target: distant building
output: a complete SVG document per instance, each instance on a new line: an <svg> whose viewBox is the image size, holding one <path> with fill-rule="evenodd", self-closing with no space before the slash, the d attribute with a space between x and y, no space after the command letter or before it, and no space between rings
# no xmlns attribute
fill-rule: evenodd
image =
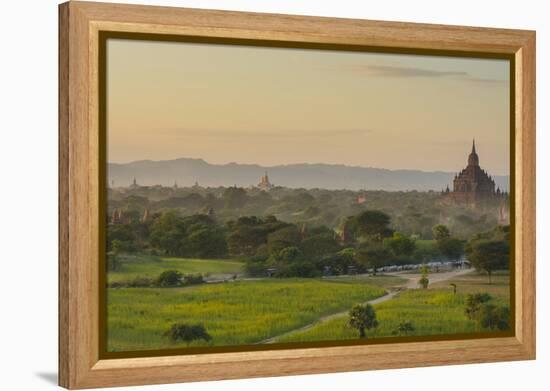
<svg viewBox="0 0 550 391"><path fill-rule="evenodd" d="M257 188L264 190L269 190L274 187L274 185L270 183L268 176L267 171L266 171L264 176L261 177L260 181L257 186Z"/></svg>
<svg viewBox="0 0 550 391"><path fill-rule="evenodd" d="M472 144L472 149L468 159L468 165L459 173L455 175L453 182L453 190L451 191L448 186L442 193L444 203L467 204L471 206L475 206L479 203L488 200L495 200L505 197L505 193L498 188L495 191L495 183L492 177L484 170L479 166L479 157L477 153L474 140Z"/></svg>
<svg viewBox="0 0 550 391"><path fill-rule="evenodd" d="M129 188L134 189L141 187L137 184L137 181L135 177L134 176L132 184L129 187Z"/></svg>

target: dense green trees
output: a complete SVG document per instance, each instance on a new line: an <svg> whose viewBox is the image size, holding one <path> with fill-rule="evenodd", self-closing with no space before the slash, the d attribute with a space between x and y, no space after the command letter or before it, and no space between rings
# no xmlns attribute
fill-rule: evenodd
<svg viewBox="0 0 550 391"><path fill-rule="evenodd" d="M302 251L307 258L316 260L324 256L337 253L341 247L337 240L335 238L333 233L323 233L319 234L306 237L301 241L299 246Z"/></svg>
<svg viewBox="0 0 550 391"><path fill-rule="evenodd" d="M387 248L377 244L378 245L373 245L365 249L361 249L356 252L355 258L361 266L365 269L373 269L373 274L376 275L378 269L383 266L391 263L392 257L391 251Z"/></svg>
<svg viewBox="0 0 550 391"><path fill-rule="evenodd" d="M450 260L460 260L464 251L464 240L455 234L453 222L449 217L450 225L433 225L433 221L442 221L447 210L433 205L437 198L433 194L416 192L368 192L367 203L357 203L357 192L274 188L269 193L258 189L193 187L188 189L140 188L138 194L119 195L109 206L113 212L107 232L108 268L117 268L121 253L148 252L152 254L198 258L235 258L245 260L247 274L261 276L307 276L373 272L384 266L428 262L445 257ZM467 256L475 267L490 274L497 268L505 267L509 232L505 227L498 230L476 235L467 243ZM491 218L462 209L453 213L463 222L490 224ZM288 258L289 249L298 250L300 257L293 259ZM161 199L154 201L144 196L148 191ZM277 216L266 214L265 210L277 210ZM436 237L436 243L425 238Z"/></svg>
<svg viewBox="0 0 550 391"><path fill-rule="evenodd" d="M460 260L464 252L464 241L452 236L450 230L444 225L441 224L434 226L432 230L434 238L437 243L437 247L441 254L442 255L451 260L456 261Z"/></svg>
<svg viewBox="0 0 550 391"><path fill-rule="evenodd" d="M446 239L450 237L450 232L446 225L439 224L435 226L432 228L433 237L436 241L440 241Z"/></svg>
<svg viewBox="0 0 550 391"><path fill-rule="evenodd" d="M246 216L230 221L225 225L228 231L227 236L227 244L230 255L235 257L252 256L259 252L267 254L268 236L272 233L291 226L290 224L278 221L274 216L268 216L264 218L259 218L255 216ZM280 234L279 238L283 241L285 240L285 234ZM277 241L277 235L272 237L272 241ZM293 245L295 241L291 238L290 242ZM295 226L293 231L298 231Z"/></svg>
<svg viewBox="0 0 550 391"><path fill-rule="evenodd" d="M212 207L222 225L241 216L251 215L262 216L276 214L279 219L299 226L305 222L311 225L326 225L333 229L339 226L343 218L350 216L356 216L367 210L381 211L390 217L392 228L408 236L414 235L421 239L433 239L432 226L443 220L456 238L465 240L481 230L488 230L496 225L498 204L483 205L473 209L457 205L439 207L440 195L436 192L404 192L368 191L366 203L357 203L357 197L364 192L344 190L272 188L268 193L255 188L223 187L191 187L175 189L168 187L151 186L134 189L109 189L109 208L123 210L126 219L136 221L142 218L145 208L153 214L160 214L169 209L177 209L182 216L205 213Z"/></svg>
<svg viewBox="0 0 550 391"><path fill-rule="evenodd" d="M442 255L446 257L451 260L456 261L460 260L464 252L464 241L456 238L449 237L437 241L437 246Z"/></svg>
<svg viewBox="0 0 550 391"><path fill-rule="evenodd" d="M185 225L182 220L175 211L170 211L163 214L155 220L151 228L150 242L153 247L163 250L169 255L180 255L183 244L182 241L185 231Z"/></svg>
<svg viewBox="0 0 550 391"><path fill-rule="evenodd" d="M224 258L227 254L227 244L225 238L225 231L210 217L206 215L195 215L182 218L174 211L169 211L156 218L151 227L150 243L153 247L162 251L168 255L179 256L184 256L196 258Z"/></svg>
<svg viewBox="0 0 550 391"><path fill-rule="evenodd" d="M270 254L277 253L282 250L288 247L293 247L298 245L301 239L300 233L297 227L293 225L289 225L268 234L267 239L267 247Z"/></svg>
<svg viewBox="0 0 550 391"><path fill-rule="evenodd" d="M183 252L190 257L206 259L209 258L224 258L227 254L227 245L224 231L220 228L208 226L202 227L195 227L187 236L184 242Z"/></svg>
<svg viewBox="0 0 550 391"><path fill-rule="evenodd" d="M243 188L235 187L228 187L223 193L222 197L224 201L224 207L227 209L238 209L244 206L248 200L248 196L246 192Z"/></svg>
<svg viewBox="0 0 550 391"><path fill-rule="evenodd" d="M391 236L392 232L390 225L390 216L382 211L376 210L367 210L355 217L355 224L358 235L363 236L370 240L380 241L385 237Z"/></svg>
<svg viewBox="0 0 550 391"><path fill-rule="evenodd" d="M415 240L399 232L394 232L392 237L384 239L383 244L387 247L392 251L394 255L399 256L411 256L415 252L416 248Z"/></svg>

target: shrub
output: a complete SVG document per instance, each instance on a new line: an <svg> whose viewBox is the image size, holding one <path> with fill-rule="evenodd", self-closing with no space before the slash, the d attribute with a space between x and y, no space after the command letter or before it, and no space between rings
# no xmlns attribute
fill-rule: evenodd
<svg viewBox="0 0 550 391"><path fill-rule="evenodd" d="M314 264L310 262L306 261L296 261L287 265L280 265L275 275L277 277L283 278L296 277L307 278L320 276L320 272L316 269Z"/></svg>
<svg viewBox="0 0 550 391"><path fill-rule="evenodd" d="M126 286L129 287L137 287L135 288L142 287L149 287L153 285L153 283L152 279L144 277L138 277L128 282Z"/></svg>
<svg viewBox="0 0 550 391"><path fill-rule="evenodd" d="M121 281L113 282L109 284L108 285L109 288L134 288L149 287L153 286L153 280L149 278L143 277L137 277L134 279L125 281Z"/></svg>
<svg viewBox="0 0 550 391"><path fill-rule="evenodd" d="M246 259L244 268L247 275L251 277L263 277L267 275L267 270L268 268L266 264L266 257L259 256L256 256Z"/></svg>
<svg viewBox="0 0 550 391"><path fill-rule="evenodd" d="M399 324L392 332L393 335L407 335L410 333L414 332L415 330L413 323L409 321L405 321L400 323Z"/></svg>
<svg viewBox="0 0 550 391"><path fill-rule="evenodd" d="M473 320L477 319L482 305L490 300L491 296L487 293L477 293L475 294L468 294L466 300L465 314L469 319Z"/></svg>
<svg viewBox="0 0 550 391"><path fill-rule="evenodd" d="M497 329L501 331L508 330L510 326L509 327L510 317L510 311L508 307L498 307L492 304L486 304L481 307L479 315L479 320L480 324L483 328L487 328L493 330Z"/></svg>
<svg viewBox="0 0 550 391"><path fill-rule="evenodd" d="M419 279L418 283L423 289L427 289L427 288L429 284L429 280L426 275L425 277L424 275Z"/></svg>
<svg viewBox="0 0 550 391"><path fill-rule="evenodd" d="M188 345L192 342L196 340L203 340L209 342L212 338L210 334L206 330L202 324L198 324L192 325L181 323L177 323L172 325L168 331L163 334L170 338L174 342L183 341Z"/></svg>
<svg viewBox="0 0 550 391"><path fill-rule="evenodd" d="M186 285L196 285L205 283L205 282L202 275L201 274L195 275L189 274L183 276L183 284Z"/></svg>
<svg viewBox="0 0 550 391"><path fill-rule="evenodd" d="M183 276L182 273L176 270L167 270L162 272L159 276L155 281L155 285L162 287L170 287L179 286L183 283L181 281Z"/></svg>
<svg viewBox="0 0 550 391"><path fill-rule="evenodd" d="M418 283L423 289L427 289L427 288L429 284L429 280L428 276L429 274L429 270L427 266L422 266L421 271L421 277L418 282Z"/></svg>

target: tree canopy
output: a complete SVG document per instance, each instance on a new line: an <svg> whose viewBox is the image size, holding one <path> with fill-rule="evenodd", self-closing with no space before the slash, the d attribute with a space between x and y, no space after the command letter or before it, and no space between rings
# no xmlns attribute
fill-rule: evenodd
<svg viewBox="0 0 550 391"><path fill-rule="evenodd" d="M376 318L376 314L374 309L371 304L361 305L363 304L358 304L351 309L349 313L349 318L348 322L349 326L358 330L360 338L367 338L365 330L375 328L378 326L378 322Z"/></svg>

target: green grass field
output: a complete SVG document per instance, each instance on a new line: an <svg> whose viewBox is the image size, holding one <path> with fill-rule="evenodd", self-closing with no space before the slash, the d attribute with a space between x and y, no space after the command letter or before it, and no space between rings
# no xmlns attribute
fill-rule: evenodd
<svg viewBox="0 0 550 391"><path fill-rule="evenodd" d="M480 330L476 322L468 319L464 313L464 306L467 293L482 292L487 292L493 296L493 303L499 305L509 305L509 276L507 272L494 276L492 285L487 283L487 277L474 272L448 281L439 283L426 290L417 289L402 292L393 299L379 304L375 306L379 327L367 332L368 338L395 336L393 332L399 323L409 321L414 325L415 331L408 334L417 336L475 332L488 330ZM347 327L348 316L343 316L319 324L307 330L285 336L276 342L296 342L351 339L358 338L358 331ZM453 294L451 283L457 283L457 295Z"/></svg>
<svg viewBox="0 0 550 391"><path fill-rule="evenodd" d="M119 270L108 272L107 283L127 281L140 277L157 278L164 270L177 270L184 274L191 274L230 275L243 273L243 263L235 260L219 260L155 257L141 255L127 256L121 259L121 266Z"/></svg>
<svg viewBox="0 0 550 391"><path fill-rule="evenodd" d="M324 278L323 280L338 283L356 284L361 283L382 287L387 289L398 286L403 284L407 281L400 277L395 276L391 275L375 275L377 276L369 275L352 275L348 276L336 276Z"/></svg>
<svg viewBox="0 0 550 391"><path fill-rule="evenodd" d="M258 281L242 281L203 285L184 288L130 288L108 289L108 322L107 335L109 351L120 351L185 347L185 344L172 344L163 334L173 323L182 322L193 324L202 323L213 338L209 345L234 345L255 343L312 322L324 315L346 310L356 303L367 301L385 294L384 288L363 283L347 283L310 279L270 279ZM197 342L191 346L204 345ZM383 279L376 279L381 284Z"/></svg>

